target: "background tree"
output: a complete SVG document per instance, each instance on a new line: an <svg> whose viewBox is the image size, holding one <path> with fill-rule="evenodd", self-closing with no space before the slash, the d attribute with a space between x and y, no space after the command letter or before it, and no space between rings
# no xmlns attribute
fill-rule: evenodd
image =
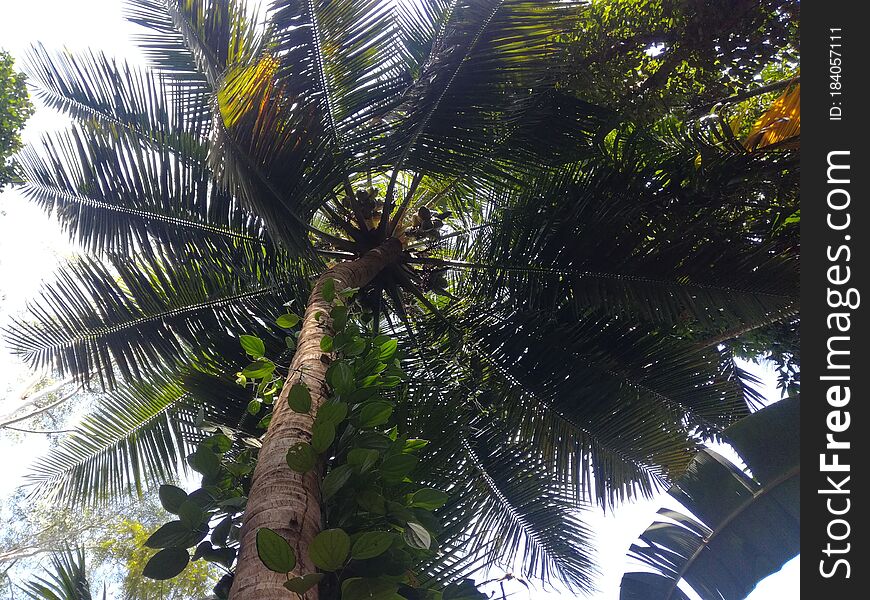
<svg viewBox="0 0 870 600"><path fill-rule="evenodd" d="M103 584L119 592L111 597L126 600L182 600L207 597L217 578L216 569L207 563L196 563L172 581L156 582L142 576L142 569L149 553L142 543L168 516L152 494L136 500L98 509L74 509L45 502L32 502L21 491L4 502L3 518L6 524L0 543L0 597L7 599L18 597L20 590L42 569L57 570L56 560L50 557L63 558L69 543L75 543L77 550L87 557L87 568L82 567L82 577L89 582L91 591L102 590Z"/></svg>
<svg viewBox="0 0 870 600"><path fill-rule="evenodd" d="M24 75L14 69L14 60L7 52L0 50L0 191L9 183L15 180L13 164L10 157L21 148L20 132L33 110L27 92Z"/></svg>
<svg viewBox="0 0 870 600"><path fill-rule="evenodd" d="M271 356L286 348L286 332L273 323L289 300L305 308L284 393L301 377L322 380L329 339L328 296L343 287L358 288L374 329L389 328L402 338L410 381L399 393L411 429L437 442L421 474L454 493L443 513L442 564L422 572L446 582L522 552L528 576L559 579L586 590L594 577L587 534L575 511L591 502L607 506L657 489L684 471L703 438L738 420L758 397L715 336L768 323L795 313L797 249L776 244L769 215L791 214L797 174L793 152L749 153L718 120L638 127L612 111L559 92L567 36L579 24L581 2L276 2L263 29L240 3L136 0L128 15L149 30L141 40L155 70L139 70L99 55L33 53L30 71L43 101L75 117L76 125L24 153L25 193L54 214L91 255L66 265L10 335L11 346L26 359L110 390L104 402L35 469L36 490L64 501L100 502L172 477L195 439L198 408L212 421L255 435L258 418L245 415L251 397L228 377L245 359L236 339L240 332L260 336ZM300 551L318 530L319 477L296 477L285 465L286 448L311 436L311 416L293 415L281 395L266 436L246 513L234 599L285 597L281 578L265 570L252 549L258 527L275 529ZM311 383L314 412L323 394ZM556 530L573 543L552 543Z"/></svg>
<svg viewBox="0 0 870 600"><path fill-rule="evenodd" d="M585 100L614 108L621 114L642 122L654 121L673 112L680 114L707 109L736 95L755 94L767 84L773 84L770 94L781 88L776 83L794 76L799 60L799 38L800 4L794 0L742 0L727 3L711 3L700 0L594 0L583 10L568 47L572 65L565 86ZM761 101L766 108L769 97Z"/></svg>

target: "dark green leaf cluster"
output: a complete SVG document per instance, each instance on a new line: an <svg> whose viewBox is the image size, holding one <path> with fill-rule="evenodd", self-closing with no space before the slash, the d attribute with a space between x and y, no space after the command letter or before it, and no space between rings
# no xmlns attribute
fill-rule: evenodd
<svg viewBox="0 0 870 600"><path fill-rule="evenodd" d="M727 97L757 85L756 80L771 64L798 63L800 4L795 0L756 1L752 0L735 0L725 3L712 3L701 0L595 0L585 5L566 45L569 67L564 85L584 100L613 107L622 115L636 121L654 121L672 111L690 110L701 105L711 106Z"/></svg>

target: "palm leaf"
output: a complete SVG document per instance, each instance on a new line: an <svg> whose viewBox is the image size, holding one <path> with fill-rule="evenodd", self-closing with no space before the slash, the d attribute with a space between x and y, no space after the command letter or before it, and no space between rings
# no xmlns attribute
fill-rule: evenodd
<svg viewBox="0 0 870 600"><path fill-rule="evenodd" d="M213 375L213 368L227 373L231 366L221 360L204 370L205 365L177 367L174 374L151 375L148 382L129 383L105 395L69 436L64 437L57 446L36 461L27 477L32 495L75 506L100 505L128 496L141 497L144 490L168 481L178 480L186 471L185 458L203 434L197 427L197 413L201 409L207 421L235 430L245 421L247 403L251 400L249 391L239 386L226 375ZM241 362L241 350L226 353Z"/></svg>
<svg viewBox="0 0 870 600"><path fill-rule="evenodd" d="M139 260L111 254L103 261L81 259L69 264L59 272L56 283L46 287L40 301L29 306L35 322L15 319L6 334L12 349L34 367L50 366L65 374L87 381L96 373L102 385L112 387L116 381L115 368L127 380L137 380L196 353L205 352L242 331L267 337L273 335L269 326L287 300L303 296L306 284L294 279L289 263L275 264L257 247L238 246L232 254L205 246L181 256Z"/></svg>
<svg viewBox="0 0 870 600"><path fill-rule="evenodd" d="M698 455L687 473L669 491L690 513L662 509L659 514L668 519L654 523L631 549L630 555L652 569L654 573L627 573L623 579L621 596L622 600L686 598L676 585L683 579L704 599L739 600L746 597L760 580L778 570L799 552L799 496L800 480L798 428L799 399L781 401L746 418L725 431L724 436L745 462L749 471L745 473L710 449Z"/></svg>
<svg viewBox="0 0 870 600"><path fill-rule="evenodd" d="M31 148L22 154L21 162L27 181L23 190L26 195L59 218L64 228L91 252L124 252L134 247L150 254L160 251L152 247L160 243L179 250L187 244L205 239L224 244L243 242L264 243L261 220L240 208L234 198L216 186L204 164L188 163L183 158L165 149L158 153L142 145L134 138L101 131L75 129L43 139L41 153Z"/></svg>
<svg viewBox="0 0 870 600"><path fill-rule="evenodd" d="M93 600L87 575L84 549L78 547L74 549L67 548L63 551L51 555L51 566L45 575L35 577L22 588L28 598L35 600Z"/></svg>

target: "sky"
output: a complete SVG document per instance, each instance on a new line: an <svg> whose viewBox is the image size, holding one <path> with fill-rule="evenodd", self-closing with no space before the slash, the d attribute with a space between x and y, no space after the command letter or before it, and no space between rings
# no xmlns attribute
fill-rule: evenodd
<svg viewBox="0 0 870 600"><path fill-rule="evenodd" d="M135 62L143 61L132 40L136 28L122 20L122 0L0 0L0 47L12 53L20 63L31 44L39 41L50 50L65 48L73 50L92 48ZM49 279L59 263L76 252L58 225L13 189L0 193L0 326L24 310L26 299L35 295L42 281ZM653 520L656 512L669 497L665 496L648 501L622 506L612 515L605 516L598 512L588 514L587 518L598 536L596 543L602 576L597 583L599 590L589 600L618 600L620 575L629 567L625 554L629 546ZM748 600L794 600L799 598L799 556L758 586ZM4 346L0 346L0 414L6 414L9 404L3 400L11 397L33 374L10 354ZM0 435L0 456L36 457L50 447L45 436L24 434L11 439ZM37 142L41 133L63 126L66 119L37 103L37 112L24 132L25 142ZM23 482L30 459L0 462L0 500ZM546 592L535 584L527 597L534 600L571 597L567 592L556 590ZM770 399L778 398L770 371L765 371L766 393ZM523 591L515 598L524 598Z"/></svg>

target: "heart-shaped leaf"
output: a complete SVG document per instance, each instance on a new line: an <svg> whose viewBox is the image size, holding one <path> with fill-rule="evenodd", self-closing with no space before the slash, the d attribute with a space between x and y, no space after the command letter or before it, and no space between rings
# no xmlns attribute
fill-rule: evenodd
<svg viewBox="0 0 870 600"><path fill-rule="evenodd" d="M352 466L345 464L337 467L329 472L322 482L321 492L323 500L325 501L332 497L348 480L352 474Z"/></svg>
<svg viewBox="0 0 870 600"><path fill-rule="evenodd" d="M158 493L161 504L165 510L176 515L182 503L187 500L187 493L182 489L174 485L164 484L159 487L159 491Z"/></svg>
<svg viewBox="0 0 870 600"><path fill-rule="evenodd" d="M365 404L362 408L360 414L360 427L366 428L375 427L383 424L387 422L393 411L393 406L389 403L385 401L373 401Z"/></svg>
<svg viewBox="0 0 870 600"><path fill-rule="evenodd" d="M248 355L255 359L263 357L265 353L265 345L262 339L249 335L239 335L240 341L242 347Z"/></svg>
<svg viewBox="0 0 870 600"><path fill-rule="evenodd" d="M267 359L260 359L251 363L243 369L242 374L246 377L254 379L264 379L271 376L275 369L275 364L271 361Z"/></svg>
<svg viewBox="0 0 870 600"><path fill-rule="evenodd" d="M311 470L315 465L317 461L317 454L314 450L311 445L305 442L299 442L289 448L286 457L286 461L289 467L294 471L301 473L305 473Z"/></svg>
<svg viewBox="0 0 870 600"><path fill-rule="evenodd" d="M387 532L377 531L368 531L359 536L353 545L351 555L353 559L363 560L379 556L391 546L394 540L393 534Z"/></svg>
<svg viewBox="0 0 870 600"><path fill-rule="evenodd" d="M270 529L264 527L257 530L256 541L257 552L260 559L269 570L280 573L287 573L293 569L296 565L296 558L294 550L282 536Z"/></svg>
<svg viewBox="0 0 870 600"><path fill-rule="evenodd" d="M355 384L353 371L349 364L343 360L339 360L331 365L327 373L327 381L340 396L345 396L354 390Z"/></svg>
<svg viewBox="0 0 870 600"><path fill-rule="evenodd" d="M311 445L315 452L322 453L328 449L334 440L336 432L335 427L331 422L315 422L312 431L312 436Z"/></svg>
<svg viewBox="0 0 870 600"><path fill-rule="evenodd" d="M183 571L189 562L190 556L186 549L173 547L164 549L155 554L146 564L143 570L143 575L151 579L158 580L167 580L175 577Z"/></svg>
<svg viewBox="0 0 870 600"><path fill-rule="evenodd" d="M420 524L412 522L407 522L403 537L406 543L413 548L428 549L431 544L431 537L428 531Z"/></svg>
<svg viewBox="0 0 870 600"><path fill-rule="evenodd" d="M344 565L350 551L350 539L347 533L341 529L329 529L323 531L316 536L309 546L309 555L312 561L316 566L325 571L336 571Z"/></svg>
<svg viewBox="0 0 870 600"><path fill-rule="evenodd" d="M348 405L343 402L337 402L331 401L324 404L318 409L316 417L316 422L328 423L335 426L342 422L346 417L348 412Z"/></svg>
<svg viewBox="0 0 870 600"><path fill-rule="evenodd" d="M293 384L288 395L288 402L291 409L299 413L308 413L311 408L311 395L308 386L301 382Z"/></svg>

